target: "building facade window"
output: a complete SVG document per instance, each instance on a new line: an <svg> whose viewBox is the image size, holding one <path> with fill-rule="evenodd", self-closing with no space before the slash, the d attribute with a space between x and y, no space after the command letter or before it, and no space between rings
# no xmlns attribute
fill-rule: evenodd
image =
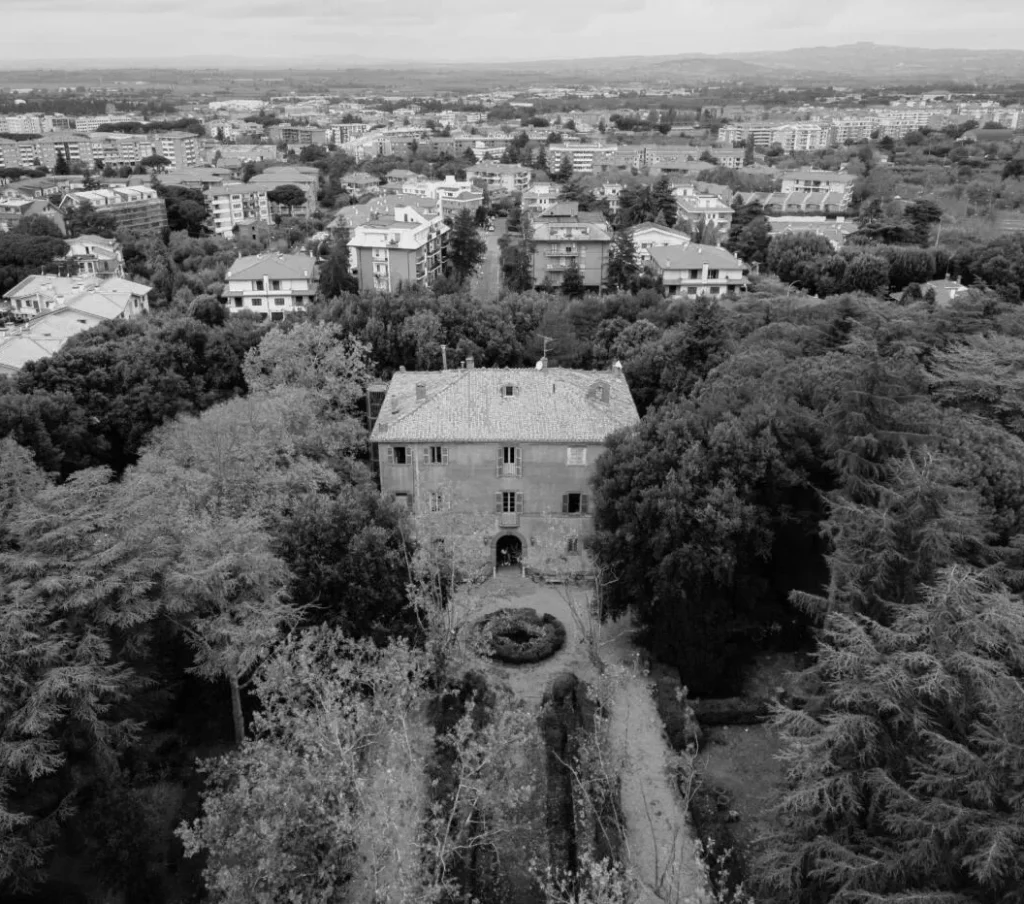
<svg viewBox="0 0 1024 904"><path fill-rule="evenodd" d="M589 513L589 498L587 494L579 493L568 493L562 495L562 513L573 515L585 515Z"/></svg>
<svg viewBox="0 0 1024 904"><path fill-rule="evenodd" d="M571 446L567 448L567 465L572 466L585 466L587 462L586 447L578 446Z"/></svg>
<svg viewBox="0 0 1024 904"><path fill-rule="evenodd" d="M567 545L566 552L570 554L578 553L579 549L579 541L577 537L571 537L567 539Z"/></svg>
<svg viewBox="0 0 1024 904"><path fill-rule="evenodd" d="M449 461L449 451L448 447L438 446L425 446L422 451L421 461L425 465L448 465Z"/></svg>
<svg viewBox="0 0 1024 904"><path fill-rule="evenodd" d="M448 506L445 496L442 491L433 491L428 494L427 503L429 512L440 512L446 510Z"/></svg>
<svg viewBox="0 0 1024 904"><path fill-rule="evenodd" d="M409 508L409 494L404 492L399 492L394 495L395 502L401 507L407 509Z"/></svg>
<svg viewBox="0 0 1024 904"><path fill-rule="evenodd" d="M386 453L386 460L388 464L403 465L409 464L412 460L412 451L410 447L402 446L388 446Z"/></svg>
<svg viewBox="0 0 1024 904"><path fill-rule="evenodd" d="M522 457L522 452L519 447L505 446L498 449L497 468L497 477L502 478L508 477L513 478L517 478L522 477L522 470L523 466Z"/></svg>
<svg viewBox="0 0 1024 904"><path fill-rule="evenodd" d="M497 514L506 514L521 513L523 510L523 495L521 492L509 491L503 491L495 494L495 505Z"/></svg>

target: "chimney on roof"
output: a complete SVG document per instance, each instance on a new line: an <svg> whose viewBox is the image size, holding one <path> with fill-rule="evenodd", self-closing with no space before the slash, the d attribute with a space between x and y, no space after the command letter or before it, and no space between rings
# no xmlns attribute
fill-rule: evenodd
<svg viewBox="0 0 1024 904"><path fill-rule="evenodd" d="M466 369L474 369L475 365L473 356L467 356L465 363Z"/></svg>
<svg viewBox="0 0 1024 904"><path fill-rule="evenodd" d="M427 389L425 383L420 382L416 384L415 388L416 394L416 401L419 402L425 401L427 397Z"/></svg>

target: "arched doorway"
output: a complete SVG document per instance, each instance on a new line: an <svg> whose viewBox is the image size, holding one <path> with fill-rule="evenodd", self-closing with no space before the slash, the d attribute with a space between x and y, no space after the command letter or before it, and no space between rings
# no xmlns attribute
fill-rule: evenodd
<svg viewBox="0 0 1024 904"><path fill-rule="evenodd" d="M522 561L523 547L521 539L512 533L499 537L495 545L496 560L495 565L498 570L510 569L520 570Z"/></svg>

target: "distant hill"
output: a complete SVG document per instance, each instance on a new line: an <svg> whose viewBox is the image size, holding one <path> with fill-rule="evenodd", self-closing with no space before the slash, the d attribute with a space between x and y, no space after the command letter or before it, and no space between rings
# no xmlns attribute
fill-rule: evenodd
<svg viewBox="0 0 1024 904"><path fill-rule="evenodd" d="M829 84L862 85L954 82L967 83L1024 83L1024 50L923 49L866 43L844 45L742 53L604 57L573 59L455 63L374 59L346 53L292 61L263 59L258 65L242 58L190 56L143 61L80 60L35 67L28 61L7 66L19 81L45 73L49 79L67 76L75 72L116 76L133 69L132 77L143 81L159 72L158 83L175 71L189 71L205 79L220 73L229 78L245 72L259 79L304 73L353 86L390 86L397 90L429 90L459 85L462 89L561 83L617 84L667 82L685 84L741 81L769 85Z"/></svg>

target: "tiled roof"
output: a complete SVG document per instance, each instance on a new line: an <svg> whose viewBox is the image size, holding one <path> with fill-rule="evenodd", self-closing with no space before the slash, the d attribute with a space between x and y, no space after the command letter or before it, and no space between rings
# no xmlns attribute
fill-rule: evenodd
<svg viewBox="0 0 1024 904"><path fill-rule="evenodd" d="M239 257L231 266L225 278L232 279L249 279L263 277L286 279L305 278L316 278L317 274L314 260L309 255L301 254L259 254Z"/></svg>
<svg viewBox="0 0 1024 904"><path fill-rule="evenodd" d="M688 245L658 246L650 248L651 259L663 270L699 270L706 262L712 269L727 270L743 269L743 263L725 249L712 245L692 243Z"/></svg>
<svg viewBox="0 0 1024 904"><path fill-rule="evenodd" d="M637 410L621 370L586 371L557 368L531 369L484 368L396 373L390 383L379 418L370 437L372 442L498 442L603 443L610 433L639 422ZM416 384L424 385L427 397L422 402L416 399ZM608 402L601 401L600 384L608 387ZM515 394L510 397L503 395L505 386L515 386Z"/></svg>

